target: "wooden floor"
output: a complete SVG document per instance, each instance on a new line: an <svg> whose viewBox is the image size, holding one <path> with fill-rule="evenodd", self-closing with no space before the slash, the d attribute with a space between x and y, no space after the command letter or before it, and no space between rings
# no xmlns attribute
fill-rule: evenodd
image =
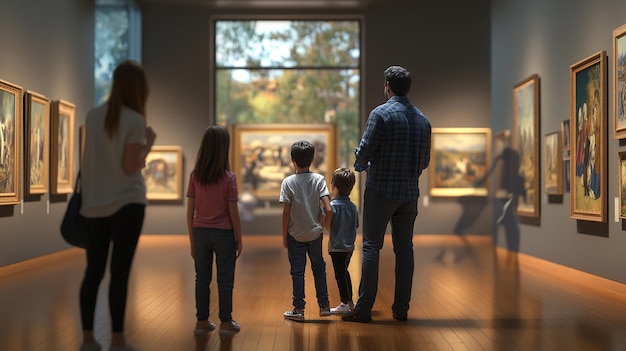
<svg viewBox="0 0 626 351"><path fill-rule="evenodd" d="M234 298L234 317L241 325L241 333L231 338L220 337L216 331L207 337L195 337L194 274L186 236L142 236L132 271L127 314L127 338L141 351L204 350L298 350L385 350L626 350L626 286L530 257L493 249L487 237L470 237L468 247L456 236L415 236L416 269L409 321L405 323L393 321L390 309L393 294L393 255L388 237L382 253L380 287L371 325L342 322L338 316L319 318L312 277L307 271L306 286L309 305L304 323L284 320L282 313L291 308L291 285L287 256L279 236L260 236L244 237L244 250L237 267ZM84 262L83 251L71 249L51 256L0 268L0 351L78 350L81 336L78 303L78 293ZM96 338L108 349L110 335L105 282L101 288L96 316ZM339 302L329 257L326 256L330 300L333 305ZM351 268L355 287L360 279L360 237ZM217 296L212 293L211 319L217 322Z"/></svg>

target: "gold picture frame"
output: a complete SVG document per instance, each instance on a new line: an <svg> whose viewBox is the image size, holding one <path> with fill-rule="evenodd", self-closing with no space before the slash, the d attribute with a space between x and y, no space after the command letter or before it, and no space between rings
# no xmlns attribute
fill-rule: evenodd
<svg viewBox="0 0 626 351"><path fill-rule="evenodd" d="M75 176L74 167L74 134L75 106L73 103L63 100L56 100L51 102L51 127L50 150L50 188L51 194L69 194L73 192L73 184Z"/></svg>
<svg viewBox="0 0 626 351"><path fill-rule="evenodd" d="M540 158L539 147L540 129L539 125L540 115L540 79L538 75L534 74L514 86L513 93L513 148L519 153L520 157L519 175L523 182L523 189L516 209L518 216L537 218L540 216L540 193L539 182Z"/></svg>
<svg viewBox="0 0 626 351"><path fill-rule="evenodd" d="M0 205L7 205L16 204L21 201L22 179L22 159L23 123L22 107L23 89L19 86L0 79Z"/></svg>
<svg viewBox="0 0 626 351"><path fill-rule="evenodd" d="M544 174L544 192L549 195L563 195L563 164L562 141L562 133L559 131L544 135L544 168L543 166Z"/></svg>
<svg viewBox="0 0 626 351"><path fill-rule="evenodd" d="M24 187L26 195L40 194L47 193L49 174L50 118L50 99L41 94L31 91L26 91L25 96L24 112L25 144L25 154Z"/></svg>
<svg viewBox="0 0 626 351"><path fill-rule="evenodd" d="M183 158L182 147L178 146L158 146L154 145L146 158L146 164L142 171L146 186L146 196L149 201L182 201L183 195Z"/></svg>
<svg viewBox="0 0 626 351"><path fill-rule="evenodd" d="M575 219L598 222L607 222L607 165L606 158L607 142L606 138L607 128L606 124L607 114L607 56L606 51L600 51L572 65L570 71L570 157L571 161L570 170L570 188L571 196L570 217Z"/></svg>
<svg viewBox="0 0 626 351"><path fill-rule="evenodd" d="M489 192L489 185L488 178L491 160L491 128L433 128L431 136L431 163L429 167L429 192L431 196L449 197L470 196L487 196Z"/></svg>
<svg viewBox="0 0 626 351"><path fill-rule="evenodd" d="M613 86L612 91L613 95L614 139L621 139L626 138L626 23L613 31L613 65L612 76Z"/></svg>
<svg viewBox="0 0 626 351"><path fill-rule="evenodd" d="M234 124L230 126L231 144L230 165L237 178L239 193L249 192L260 199L278 201L282 180L293 173L294 169L291 163L290 148L293 143L300 140L307 140L315 145L315 157L310 171L325 175L327 185L337 164L337 128L335 124Z"/></svg>

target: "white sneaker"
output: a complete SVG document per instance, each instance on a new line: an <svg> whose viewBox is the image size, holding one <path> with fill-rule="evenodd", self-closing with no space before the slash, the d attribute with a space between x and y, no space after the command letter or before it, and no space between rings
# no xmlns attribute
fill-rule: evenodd
<svg viewBox="0 0 626 351"><path fill-rule="evenodd" d="M285 319L287 319L299 321L303 321L304 319L304 310L295 308L293 310L287 311L283 314Z"/></svg>
<svg viewBox="0 0 626 351"><path fill-rule="evenodd" d="M333 308L330 309L331 314L346 314L350 312L351 312L351 307L349 303L348 304L341 302L337 307Z"/></svg>

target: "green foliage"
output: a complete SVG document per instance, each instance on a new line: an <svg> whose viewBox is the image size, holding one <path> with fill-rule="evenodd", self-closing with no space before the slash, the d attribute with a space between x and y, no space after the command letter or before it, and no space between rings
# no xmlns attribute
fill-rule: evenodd
<svg viewBox="0 0 626 351"><path fill-rule="evenodd" d="M217 21L216 26L216 117L218 123L227 125L235 123L337 123L341 141L339 146L340 162L342 166L352 165L353 151L359 138L359 132L360 48L359 21Z"/></svg>

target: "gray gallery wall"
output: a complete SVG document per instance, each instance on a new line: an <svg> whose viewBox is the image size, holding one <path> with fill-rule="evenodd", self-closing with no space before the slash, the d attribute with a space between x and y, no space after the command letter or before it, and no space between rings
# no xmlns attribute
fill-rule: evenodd
<svg viewBox="0 0 626 351"><path fill-rule="evenodd" d="M152 87L149 103L149 120L158 133L157 145L182 145L184 154L185 190L203 129L213 121L213 111L210 105L212 72L210 65L211 51L210 44L212 16L278 16L282 17L340 15L360 16L363 20L364 42L363 78L364 84L363 124L370 109L382 102L383 69L392 64L404 65L413 73L414 83L409 97L428 117L434 127L489 127L490 119L490 42L490 12L489 1L459 2L452 12L446 3L434 1L419 1L397 6L376 5L364 10L296 11L222 11L188 5L155 4L141 5L143 16L143 62L150 75ZM442 234L452 233L462 213L461 205L455 200L448 198L430 199L427 207L420 201L420 212L415 229L415 233ZM144 228L145 233L185 233L185 207L181 204L150 206ZM281 234L280 213L270 214L258 214L253 221L243 223L244 234ZM466 233L489 234L491 230L491 213L487 209L475 217L475 221L464 222L461 226ZM424 195L428 194L428 175L423 174L420 189ZM486 199L476 199L478 206L484 205Z"/></svg>
<svg viewBox="0 0 626 351"><path fill-rule="evenodd" d="M182 4L140 4L143 14L143 39L142 60L150 80L151 88L147 114L148 122L158 132L157 145L181 145L184 152L184 185L185 189L202 131L213 119L210 103L212 74L209 64L210 60L211 16L226 15L306 16L346 15L363 19L364 41L363 79L364 83L363 124L371 108L382 102L382 72L388 65L399 64L410 69L415 79L410 98L430 119L433 127L490 127L490 6L488 0L469 2L459 1L451 12L448 4L433 0L419 2L394 0L393 5L377 5L364 9L289 10L257 12L243 11L218 11ZM77 128L84 120L84 116L93 101L93 66L94 4L84 0L32 1L10 0L4 2L0 17L0 78L46 95L52 99L63 98L76 104ZM59 235L58 226L67 202L67 196L45 196L26 199L23 204L0 206L0 267L68 248ZM415 229L416 234L451 234L463 212L461 205L451 198L430 198L428 207L420 200L420 212ZM151 204L148 208L143 233L148 234L185 234L185 202L171 204ZM280 217L275 215L257 217L254 221L244 223L244 234L251 235L261 233L280 234ZM471 234L489 234L491 230L491 211L481 210L474 221L462 223L462 231ZM423 174L421 184L422 194L428 195L428 175ZM478 199L477 206L484 206L484 200Z"/></svg>
<svg viewBox="0 0 626 351"><path fill-rule="evenodd" d="M53 100L62 99L75 103L77 124L81 124L87 109L91 107L93 101L94 31L94 6L92 2L81 0L30 1L10 0L2 2L0 14L0 79L44 95ZM61 238L58 229L61 217L66 207L67 197L46 194L39 196L30 196L20 205L0 205L0 266L47 254L68 248Z"/></svg>
<svg viewBox="0 0 626 351"><path fill-rule="evenodd" d="M491 43L492 126L494 131L512 128L512 91L515 84L534 74L540 75L540 132L542 143L544 134L560 130L560 121L570 118L570 66L589 56L603 50L608 53L609 83L609 93L613 87L611 78L613 61L612 31L626 22L626 2L615 0L596 0L591 7L590 2L579 0L508 0L504 1L493 1ZM612 96L608 94L608 180L608 223L594 223L570 219L570 193L565 194L560 201L549 201L543 192L541 198L541 215L538 221L521 221L520 251L531 255L622 282L626 282L626 256L623 252L626 245L626 235L622 221L614 222L614 198L618 196L617 163L617 153L624 150L612 136L613 125ZM500 229L499 236L504 235Z"/></svg>

